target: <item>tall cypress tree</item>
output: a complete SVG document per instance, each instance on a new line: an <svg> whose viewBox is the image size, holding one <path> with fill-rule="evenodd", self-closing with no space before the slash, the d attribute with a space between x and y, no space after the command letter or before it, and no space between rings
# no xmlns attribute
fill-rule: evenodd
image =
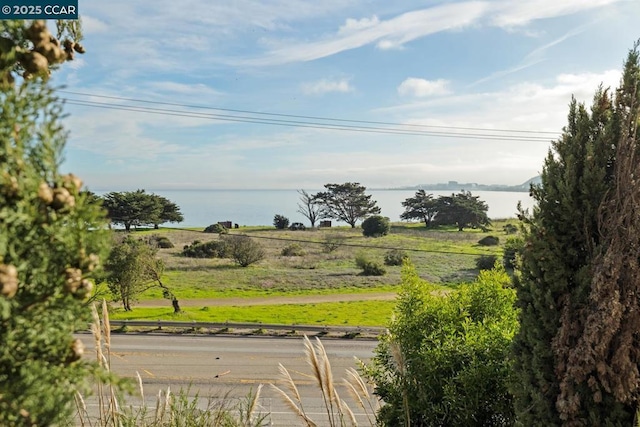
<svg viewBox="0 0 640 427"><path fill-rule="evenodd" d="M635 413L639 383L640 342L635 331L640 330L640 302L640 267L637 254L640 247L640 183L634 177L640 177L637 155L640 89L639 55L637 43L626 60L621 86L613 97L601 87L596 93L590 111L572 99L567 124L561 138L553 143L544 164L541 185L531 187L531 194L537 203L531 215L523 215L526 243L521 258L520 273L515 280L521 314L521 328L514 342L514 359L518 382L514 389L519 424L525 425L630 425Z"/></svg>

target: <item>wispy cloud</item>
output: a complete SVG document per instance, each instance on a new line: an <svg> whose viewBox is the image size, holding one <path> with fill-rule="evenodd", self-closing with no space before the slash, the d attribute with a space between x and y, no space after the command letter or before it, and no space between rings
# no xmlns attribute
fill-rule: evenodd
<svg viewBox="0 0 640 427"><path fill-rule="evenodd" d="M609 5L622 0L531 0L523 1L503 0L494 3L491 24L500 27L507 28L521 26L525 25L535 20L562 16Z"/></svg>
<svg viewBox="0 0 640 427"><path fill-rule="evenodd" d="M307 95L322 95L330 92L334 92L345 93L353 91L353 88L350 83L348 79L343 78L338 80L324 79L317 81L308 83L304 83L301 87L303 93Z"/></svg>
<svg viewBox="0 0 640 427"><path fill-rule="evenodd" d="M429 96L444 95L450 93L449 85L450 81L443 79L433 80L431 81L419 78L407 78L397 88L398 93L402 96L427 97Z"/></svg>
<svg viewBox="0 0 640 427"><path fill-rule="evenodd" d="M248 65L271 65L302 61L310 61L329 56L345 51L361 47L376 42L380 48L388 48L401 45L408 42L431 34L454 29L461 28L474 22L485 12L488 6L486 2L474 1L440 5L434 7L408 12L382 22L376 18L361 20L348 19L333 36L315 42L294 44L288 43L279 48L271 50L261 57L241 62Z"/></svg>

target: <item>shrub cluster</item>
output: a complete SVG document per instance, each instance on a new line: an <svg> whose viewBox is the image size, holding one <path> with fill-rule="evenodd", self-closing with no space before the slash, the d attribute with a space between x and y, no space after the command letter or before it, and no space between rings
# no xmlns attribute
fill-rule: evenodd
<svg viewBox="0 0 640 427"><path fill-rule="evenodd" d="M276 214L274 217L273 223L276 229L283 230L289 227L290 220L286 217L282 215Z"/></svg>
<svg viewBox="0 0 640 427"><path fill-rule="evenodd" d="M479 244L483 246L495 246L499 244L499 238L494 236L486 236L478 241L478 245Z"/></svg>
<svg viewBox="0 0 640 427"><path fill-rule="evenodd" d="M164 236L157 235L153 235L148 238L148 244L155 247L159 248L164 249L174 248L174 245L168 237Z"/></svg>
<svg viewBox="0 0 640 427"><path fill-rule="evenodd" d="M397 249L393 249L386 252L384 258L384 264L388 266L398 266L403 264L404 260L409 258L406 252L402 250Z"/></svg>
<svg viewBox="0 0 640 427"><path fill-rule="evenodd" d="M228 229L221 224L217 223L207 226L203 231L203 232L208 233L227 234L228 233Z"/></svg>
<svg viewBox="0 0 640 427"><path fill-rule="evenodd" d="M229 257L229 250L225 240L217 240L206 242L201 242L197 240L190 245L184 246L182 253L183 256L193 258L225 258Z"/></svg>
<svg viewBox="0 0 640 427"><path fill-rule="evenodd" d="M224 239L225 247L228 251L229 256L239 265L242 267L246 267L259 261L265 257L265 251L261 245L249 237L245 236L229 236Z"/></svg>
<svg viewBox="0 0 640 427"><path fill-rule="evenodd" d="M362 224L363 234L366 237L380 237L384 236L388 234L390 230L390 223L389 218L378 215L374 215L365 219Z"/></svg>
<svg viewBox="0 0 640 427"><path fill-rule="evenodd" d="M281 254L283 256L302 256L306 255L306 253L300 244L296 243L293 243L288 245L282 249Z"/></svg>
<svg viewBox="0 0 640 427"><path fill-rule="evenodd" d="M365 254L359 253L361 254L356 255L355 262L357 266L363 270L362 274L366 276L382 276L386 274L386 270L380 263L373 261L369 260Z"/></svg>
<svg viewBox="0 0 640 427"><path fill-rule="evenodd" d="M497 260L497 256L495 255L482 255L477 258L476 259L475 264L476 262L476 268L479 270L489 270L493 269Z"/></svg>

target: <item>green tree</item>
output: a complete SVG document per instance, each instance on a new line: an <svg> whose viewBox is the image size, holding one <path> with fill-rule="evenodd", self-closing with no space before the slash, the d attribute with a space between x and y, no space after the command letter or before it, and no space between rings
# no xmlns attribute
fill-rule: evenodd
<svg viewBox="0 0 640 427"><path fill-rule="evenodd" d="M313 195L308 193L304 190L297 190L300 195L300 201L298 204L298 208L297 212L301 214L310 221L311 228L315 227L316 222L323 217L322 205L318 203L317 195Z"/></svg>
<svg viewBox="0 0 640 427"><path fill-rule="evenodd" d="M130 192L111 192L103 196L104 201L103 206L108 210L108 216L112 223L123 225L126 231L130 231L131 226L145 226L152 225L157 228L159 224L167 222L181 222L183 217L177 205L164 197L155 194L147 193L141 189Z"/></svg>
<svg viewBox="0 0 640 427"><path fill-rule="evenodd" d="M418 277L414 267L407 263L403 268L402 285L388 334L381 339L371 363L364 368L365 373L376 385L375 393L385 402L378 413L378 421L384 426L508 426L514 423L513 397L507 388L513 373L508 356L513 337L518 327L514 290L509 288L510 279L502 269L481 272L476 281L449 293L434 292L435 288Z"/></svg>
<svg viewBox="0 0 640 427"><path fill-rule="evenodd" d="M224 241L229 255L236 263L242 267L246 267L259 261L265 257L265 252L263 247L248 236L238 235L224 237Z"/></svg>
<svg viewBox="0 0 640 427"><path fill-rule="evenodd" d="M278 214L277 213L274 217L273 223L276 229L283 230L289 227L289 222L290 222L288 218L282 215Z"/></svg>
<svg viewBox="0 0 640 427"><path fill-rule="evenodd" d="M178 223L184 221L184 217L180 210L179 206L175 203L168 199L162 196L155 195L162 207L160 215L154 222L154 228L158 228L159 225L167 222L172 223Z"/></svg>
<svg viewBox="0 0 640 427"><path fill-rule="evenodd" d="M538 204L531 215L521 215L525 225L524 246L520 253L520 271L514 280L521 309L521 328L514 345L515 368L518 376L514 389L519 422L525 425L632 425L638 404L640 380L640 344L636 336L640 326L640 268L637 249L640 244L640 226L637 201L640 197L638 142L640 87L640 67L636 45L627 58L621 83L613 101L607 90L598 89L590 110L573 100L570 105L567 124L561 138L553 143L544 164L541 184L532 186L531 194Z"/></svg>
<svg viewBox="0 0 640 427"><path fill-rule="evenodd" d="M401 203L405 210L400 216L401 219L406 220L418 219L424 222L426 227L429 227L431 223L437 214L439 205L436 199L434 199L432 194L428 194L423 190L418 190L413 197L408 198Z"/></svg>
<svg viewBox="0 0 640 427"><path fill-rule="evenodd" d="M131 303L135 301L138 295L152 288L157 287L161 288L164 298L171 300L175 314L181 311L178 300L173 293L162 281L162 275L164 271L164 262L157 257L157 250L146 242L127 235L122 241L114 246L105 264L105 268L108 274L106 279L112 294L122 302L125 311L132 311Z"/></svg>
<svg viewBox="0 0 640 427"><path fill-rule="evenodd" d="M43 21L0 20L0 426L67 425L70 421L75 392L88 386L88 377L100 368L81 358L83 350L81 341L74 338L73 332L86 329L91 316L85 302L93 287L92 279L100 257L107 248L109 238L103 212L98 205L90 202L79 178L72 175L62 175L58 170L67 136L62 124L63 107L46 80L50 67L72 57L64 47L73 48L80 35L78 23L60 21L58 38L51 35Z"/></svg>
<svg viewBox="0 0 640 427"><path fill-rule="evenodd" d="M440 225L456 225L461 232L464 228L483 228L488 225L490 225L490 221L487 215L488 207L486 202L480 200L478 196L473 196L469 191L460 191L462 192L448 196L440 196L437 200L437 214L434 220Z"/></svg>
<svg viewBox="0 0 640 427"><path fill-rule="evenodd" d="M342 184L325 184L324 188L328 191L318 193L315 197L323 208L323 217L330 218L345 222L355 228L357 221L365 218L370 215L380 214L380 210L375 201L371 200L372 195L365 195L366 188L355 182L349 182Z"/></svg>
<svg viewBox="0 0 640 427"><path fill-rule="evenodd" d="M390 223L389 218L378 215L374 215L367 218L363 221L361 225L363 230L363 235L366 237L380 237L384 236L388 234L390 230Z"/></svg>

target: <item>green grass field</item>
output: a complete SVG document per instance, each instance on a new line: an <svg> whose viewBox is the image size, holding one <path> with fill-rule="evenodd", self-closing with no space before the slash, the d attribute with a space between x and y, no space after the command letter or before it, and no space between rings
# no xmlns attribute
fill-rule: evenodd
<svg viewBox="0 0 640 427"><path fill-rule="evenodd" d="M163 280L181 301L189 300L191 307L183 307L185 320L220 321L349 325L384 325L388 321L393 305L392 301L358 301L315 304L257 305L246 307L223 307L195 308L198 300L318 295L336 295L336 300L343 294L389 293L396 292L401 281L401 266L385 266L387 275L376 277L362 275L354 261L357 254L364 253L370 259L382 263L386 252L392 249L401 249L406 252L422 278L445 288L455 288L458 284L473 280L478 273L475 264L477 256L493 254L500 258L504 241L508 238L502 228L508 221L495 221L490 231L468 230L459 233L455 228L426 229L423 224L393 224L390 235L379 238L364 238L360 228L339 227L300 231L278 230L272 227L243 227L231 230L229 234L245 234L259 242L267 252L264 260L245 268L239 267L229 259L196 259L183 257L180 253L184 246L196 240L206 241L219 239L217 234L204 233L200 230L167 228L134 231L134 235L142 236L156 234L168 237L176 247L169 249L160 249L159 254L166 266ZM155 319L173 316L169 308L138 307L129 313L114 312L114 319ZM281 255L282 248L295 241L305 250L305 256L289 257ZM344 245L329 253L323 250L327 236L340 236ZM488 234L500 238L499 246L481 246L477 242ZM162 299L160 289L152 289L139 296L140 300ZM369 313L366 318L357 313Z"/></svg>

